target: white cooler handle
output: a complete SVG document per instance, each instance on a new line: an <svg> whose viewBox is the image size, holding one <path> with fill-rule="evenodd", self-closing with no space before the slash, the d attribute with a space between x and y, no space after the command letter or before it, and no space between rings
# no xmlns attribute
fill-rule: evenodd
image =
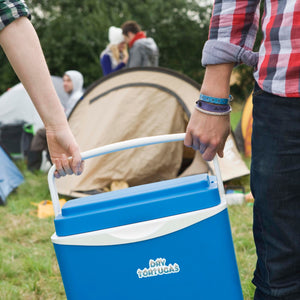
<svg viewBox="0 0 300 300"><path fill-rule="evenodd" d="M170 142L183 141L185 137L185 133L180 133L178 134L170 134L139 138L129 140L115 143L103 146L90 150L81 153L82 160L85 160L94 157L106 154L123 150L145 146L150 145ZM54 164L50 169L48 173L48 182L49 188L54 210L55 216L61 215L61 210L59 202L59 198L56 187L54 174L56 167ZM221 200L221 201L225 200L225 195L223 183L218 162L217 155L213 158L215 173L217 179L218 188Z"/></svg>

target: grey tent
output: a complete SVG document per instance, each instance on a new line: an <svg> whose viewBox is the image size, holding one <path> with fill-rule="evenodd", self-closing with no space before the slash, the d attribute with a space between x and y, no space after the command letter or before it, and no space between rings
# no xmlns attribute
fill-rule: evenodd
<svg viewBox="0 0 300 300"><path fill-rule="evenodd" d="M36 110L30 98L21 82L11 88L0 96L0 140L10 154L19 154L23 152L25 146L24 143L24 130L34 134L39 128L43 127L43 123ZM56 91L63 105L64 105L67 100L67 95L64 91L62 78L57 76L51 76Z"/></svg>
<svg viewBox="0 0 300 300"><path fill-rule="evenodd" d="M118 71L98 80L87 89L82 99L74 109L69 118L69 124L82 151L125 140L141 137L185 132L187 123L199 94L200 85L188 77L169 69L148 67L150 68L135 68ZM80 176L67 176L56 181L59 194L74 196L81 196L92 191L101 189L108 186L114 181L122 180L127 182L131 186L188 175L207 172L212 169L212 164L205 162L199 154L188 148L184 147L183 143L177 142L132 149L87 160L85 166L85 172ZM249 170L241 158L236 148L233 136L230 136L225 147L225 158L220 161L223 181L249 174Z"/></svg>

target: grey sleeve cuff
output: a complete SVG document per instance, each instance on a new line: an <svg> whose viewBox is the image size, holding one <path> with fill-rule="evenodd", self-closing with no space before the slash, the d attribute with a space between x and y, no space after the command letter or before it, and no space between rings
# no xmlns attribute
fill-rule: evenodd
<svg viewBox="0 0 300 300"><path fill-rule="evenodd" d="M258 60L258 53L253 51L244 49L240 46L226 42L215 40L208 40L205 44L203 49L202 56L202 66L210 65L235 62L236 63L244 63L249 66L256 67Z"/></svg>

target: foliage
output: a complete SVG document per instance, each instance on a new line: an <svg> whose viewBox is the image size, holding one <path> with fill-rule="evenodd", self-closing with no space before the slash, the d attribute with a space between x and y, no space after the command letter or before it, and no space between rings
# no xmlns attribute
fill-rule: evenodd
<svg viewBox="0 0 300 300"><path fill-rule="evenodd" d="M253 68L244 64L237 66L234 70L234 74L236 74L237 79L235 83L231 86L231 93L233 96L235 100L234 101L236 102L245 103L252 91L254 84L253 72Z"/></svg>
<svg viewBox="0 0 300 300"><path fill-rule="evenodd" d="M203 82L204 69L201 64L202 49L208 35L209 23L212 7L210 2L195 0L175 0L171 1L133 0L124 1L118 0L113 1L107 0L87 0L83 1L77 0L26 0L32 13L32 21L39 35L41 42L51 74L61 76L66 70L77 69L84 75L86 87L103 75L98 57L108 42L107 33L110 25L121 26L123 22L131 19L137 21L148 36L153 37L159 47L160 53L160 66L170 68L185 74L198 82ZM240 65L234 70L238 81L231 88L231 92L236 100L240 102L246 101L253 87L253 69L245 65ZM1 71L0 76L0 94L19 81L5 57L4 53L0 50ZM261 29L257 35L254 51L257 51L262 39ZM263 9L263 1L261 7L261 16Z"/></svg>
<svg viewBox="0 0 300 300"><path fill-rule="evenodd" d="M153 37L160 49L160 66L170 68L183 73L200 82L203 76L203 69L201 65L201 53L203 45L207 38L211 5L200 6L197 0L175 0L171 1L133 0L124 1L96 0L26 0L32 14L32 22L39 36L51 74L61 76L67 69L76 69L83 73L85 80L85 87L102 76L102 72L99 61L99 55L109 42L107 36L109 25L120 26L127 20L136 20L149 37ZM0 57L1 62L0 89L0 94L18 81L4 56L2 51Z"/></svg>

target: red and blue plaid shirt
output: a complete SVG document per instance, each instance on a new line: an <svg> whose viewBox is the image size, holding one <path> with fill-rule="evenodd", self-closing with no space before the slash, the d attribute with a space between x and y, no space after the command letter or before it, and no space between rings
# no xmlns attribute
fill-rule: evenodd
<svg viewBox="0 0 300 300"><path fill-rule="evenodd" d="M258 54L252 51L256 36L259 24L259 8L260 0L215 0L213 10L210 27L209 38L204 47L202 61L203 65L233 62L241 63L242 62L255 67L254 75L255 79L261 88L266 91L280 96L289 97L300 97L300 0L265 0L262 21L263 40Z"/></svg>

